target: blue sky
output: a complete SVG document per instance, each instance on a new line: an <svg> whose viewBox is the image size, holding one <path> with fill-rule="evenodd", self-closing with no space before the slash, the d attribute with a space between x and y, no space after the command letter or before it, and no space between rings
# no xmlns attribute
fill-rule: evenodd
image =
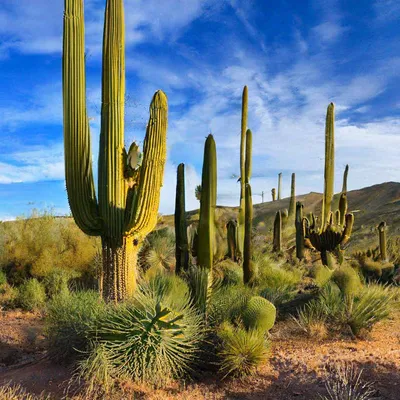
<svg viewBox="0 0 400 400"><path fill-rule="evenodd" d="M347 162L350 166L349 190L387 181L400 181L400 2L396 0L278 0L271 2L259 0L125 0L127 77L126 144L143 139L151 97L156 89L165 90L169 100L168 158L159 212L173 212L176 165L183 161L187 166L187 209L198 207L193 188L199 183L205 137L211 131L216 139L218 158L218 204L238 205L239 187L232 175L239 172L239 159L241 94L244 84L249 86L249 126L253 131L253 186L254 202L262 201L259 193L264 190L269 200L271 188L277 185L277 173L283 171L283 195L290 194L290 172L296 172L298 193L323 190L324 121L327 104L332 101L336 103L336 188L340 191L343 168ZM56 214L69 214L65 188L62 134L61 59L63 0L0 0L0 220L28 213L31 208L53 208ZM87 94L91 123L94 165L96 169L98 151L102 30L105 0L86 0Z"/></svg>

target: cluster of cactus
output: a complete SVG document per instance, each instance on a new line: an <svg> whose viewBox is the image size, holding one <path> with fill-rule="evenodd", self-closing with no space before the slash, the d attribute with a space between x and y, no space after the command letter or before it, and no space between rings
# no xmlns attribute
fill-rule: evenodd
<svg viewBox="0 0 400 400"><path fill-rule="evenodd" d="M177 172L176 197L174 222L175 228L176 267L175 269L177 274L179 274L183 271L188 271L189 265L189 252L188 235L186 223L185 200L185 167L183 163L178 165Z"/></svg>
<svg viewBox="0 0 400 400"><path fill-rule="evenodd" d="M65 0L63 44L63 100L65 167L67 192L70 208L75 221L82 231L89 235L102 237L103 263L101 284L103 297L108 300L120 301L134 294L136 286L136 272L137 254L146 235L153 230L156 224L166 156L167 108L167 99L163 91L157 91L153 97L150 107L150 117L145 137L142 157L136 144L132 144L128 154L124 149L125 62L125 34L123 0L107 0L106 5L103 45L103 66L101 124L98 171L98 201L95 192L93 175L89 126L86 103L84 25L83 0Z"/></svg>
<svg viewBox="0 0 400 400"><path fill-rule="evenodd" d="M339 209L333 214L331 208L334 191L334 104L330 103L327 110L325 136L325 159L324 182L324 192L322 204L321 221L320 226L317 226L317 220L311 213L310 220L303 217L301 221L296 218L296 230L300 247L303 242L306 247L319 251L324 265L329 265L329 258L331 253L335 252L339 255L339 260L343 261L343 250L350 238L354 221L354 215L347 213L347 198L346 192L342 192L339 203ZM347 178L348 166L345 172L343 188L347 191ZM300 235L304 235L304 241L300 240ZM300 248L297 255L303 253Z"/></svg>

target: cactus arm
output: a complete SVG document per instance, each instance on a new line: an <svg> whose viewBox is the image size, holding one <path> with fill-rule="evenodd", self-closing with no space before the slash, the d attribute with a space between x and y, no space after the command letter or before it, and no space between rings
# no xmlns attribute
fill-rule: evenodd
<svg viewBox="0 0 400 400"><path fill-rule="evenodd" d="M202 176L202 193L200 201L200 215L198 231L198 265L206 268L210 270L213 266L213 262L215 235L215 215L216 199L217 169L216 146L213 136L210 134L207 138L205 143Z"/></svg>
<svg viewBox="0 0 400 400"><path fill-rule="evenodd" d="M354 222L354 215L352 214L347 214L345 217L345 224L340 243L341 247L345 246L350 239Z"/></svg>
<svg viewBox="0 0 400 400"><path fill-rule="evenodd" d="M347 200L347 196L345 192L343 192L340 197L339 204L340 219L339 223L342 227L344 225L345 221L345 216L347 213L348 205Z"/></svg>
<svg viewBox="0 0 400 400"><path fill-rule="evenodd" d="M342 193L347 193L347 182L349 169L349 165L347 164L345 168L345 169L344 173L343 178Z"/></svg>
<svg viewBox="0 0 400 400"><path fill-rule="evenodd" d="M321 228L324 229L328 223L329 216L331 211L331 206L332 200L334 193L334 120L335 116L334 111L334 104L331 102L327 109L325 132L325 158L324 181L324 191L322 207L322 217Z"/></svg>
<svg viewBox="0 0 400 400"><path fill-rule="evenodd" d="M246 147L245 168L245 182L247 185L250 181L252 170L252 132L249 128L246 133Z"/></svg>
<svg viewBox="0 0 400 400"><path fill-rule="evenodd" d="M125 37L123 0L108 0L106 4L103 47L102 91L101 122L99 158L99 171L98 178L100 214L105 222L106 236L113 240L118 240L122 237L124 229L124 219L127 191L127 184L124 177L124 128L125 76Z"/></svg>
<svg viewBox="0 0 400 400"><path fill-rule="evenodd" d="M65 0L63 44L63 102L64 136L65 165L66 183L69 204L75 221L81 230L89 235L100 235L102 231L102 223L99 214L93 179L90 135L86 104L86 96L84 42L84 17L82 0Z"/></svg>
<svg viewBox="0 0 400 400"><path fill-rule="evenodd" d="M160 199L160 188L162 187L167 148L166 141L168 119L167 117L168 111L167 96L160 90L154 94L150 107L150 115L143 147L143 158L140 173L139 184L137 188L137 193L130 207L129 217L126 221L125 235L137 235L140 242L156 226Z"/></svg>
<svg viewBox="0 0 400 400"><path fill-rule="evenodd" d="M253 212L252 197L251 188L250 184L246 184L245 201L246 208L245 213L246 217L245 222L244 249L243 254L243 276L245 284L250 284L254 281L255 275L254 265L251 260L252 254L252 243L251 239L252 227Z"/></svg>
<svg viewBox="0 0 400 400"><path fill-rule="evenodd" d="M278 176L278 190L277 199L280 200L281 200L281 194L282 196L281 192L282 186L281 188L282 184L281 186L282 180L282 173L279 173Z"/></svg>

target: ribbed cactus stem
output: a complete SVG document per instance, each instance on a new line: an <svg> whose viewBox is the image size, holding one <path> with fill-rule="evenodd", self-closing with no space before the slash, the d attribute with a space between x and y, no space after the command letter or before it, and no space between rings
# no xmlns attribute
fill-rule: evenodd
<svg viewBox="0 0 400 400"><path fill-rule="evenodd" d="M282 173L279 173L278 176L278 192L277 199L280 200L281 200L281 196L282 182Z"/></svg>
<svg viewBox="0 0 400 400"><path fill-rule="evenodd" d="M382 261L387 261L387 226L386 222L382 221L379 225L378 227L379 239L380 257Z"/></svg>
<svg viewBox="0 0 400 400"><path fill-rule="evenodd" d="M250 183L252 168L252 131L249 129L247 129L246 134L246 147L245 168L245 182L246 184Z"/></svg>
<svg viewBox="0 0 400 400"><path fill-rule="evenodd" d="M227 238L228 252L228 256L232 261L236 261L237 259L237 221L235 220L229 220L227 224Z"/></svg>
<svg viewBox="0 0 400 400"><path fill-rule="evenodd" d="M349 169L349 165L347 164L345 168L343 178L342 193L347 193L347 182Z"/></svg>
<svg viewBox="0 0 400 400"><path fill-rule="evenodd" d="M244 250L243 259L243 276L245 284L252 284L255 277L255 273L254 264L252 261L252 243L251 239L252 229L253 209L251 188L250 184L246 184L245 201L246 208L245 211L246 215L245 224Z"/></svg>
<svg viewBox="0 0 400 400"><path fill-rule="evenodd" d="M213 265L213 259L215 240L215 219L216 197L217 175L217 167L216 146L213 136L210 134L207 138L205 143L203 163L202 174L202 193L200 203L200 215L198 231L198 250L197 254L198 260L198 265L211 270Z"/></svg>
<svg viewBox="0 0 400 400"><path fill-rule="evenodd" d="M177 172L177 177L176 194L174 222L175 222L176 256L176 273L179 274L183 271L188 271L189 267L189 255L188 240L186 222L185 199L185 167L183 163L178 165Z"/></svg>
<svg viewBox="0 0 400 400"><path fill-rule="evenodd" d="M106 5L103 47L101 126L98 171L99 205L96 200L91 165L90 138L85 96L83 0L65 0L63 55L63 89L65 157L67 190L72 213L78 225L86 234L102 236L103 262L102 279L103 297L108 300L120 301L134 294L136 283L136 269L137 255L144 237L156 226L166 155L167 99L162 91L155 92L150 107L150 117L144 141L142 164L127 164L128 155L124 147L125 60L125 36L123 0L107 0Z"/></svg>
<svg viewBox="0 0 400 400"><path fill-rule="evenodd" d="M345 223L345 218L348 209L347 196L346 192L343 192L340 197L339 204L340 219L339 223L342 227Z"/></svg>
<svg viewBox="0 0 400 400"><path fill-rule="evenodd" d="M274 222L273 239L273 251L278 253L282 251L282 215L280 209L276 214Z"/></svg>
<svg viewBox="0 0 400 400"><path fill-rule="evenodd" d="M295 185L295 173L292 173L291 178L291 194L289 208L289 218L293 218L295 215L296 204Z"/></svg>
<svg viewBox="0 0 400 400"><path fill-rule="evenodd" d="M301 202L297 202L296 205L296 215L295 219L296 237L296 257L300 260L304 259L304 237L303 212L303 205Z"/></svg>
<svg viewBox="0 0 400 400"><path fill-rule="evenodd" d="M329 217L331 210L331 206L332 200L334 193L334 151L335 153L334 144L334 121L335 117L334 110L334 104L331 102L327 109L326 121L325 134L325 157L324 180L324 191L322 207L322 217L321 226L323 230L327 226Z"/></svg>
<svg viewBox="0 0 400 400"><path fill-rule="evenodd" d="M248 118L248 90L247 86L244 86L242 96L241 128L240 156L240 204L238 222L238 252L241 258L243 256L244 235L245 213L245 200L246 168L246 137Z"/></svg>

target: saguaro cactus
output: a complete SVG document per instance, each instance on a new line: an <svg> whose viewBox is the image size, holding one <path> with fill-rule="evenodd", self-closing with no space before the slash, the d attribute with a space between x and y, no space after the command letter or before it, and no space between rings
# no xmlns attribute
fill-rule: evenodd
<svg viewBox="0 0 400 400"><path fill-rule="evenodd" d="M198 249L197 251L198 265L211 270L213 265L213 261L215 241L215 214L217 191L217 168L216 145L213 137L210 133L207 138L205 143L203 163L202 174L202 192L200 202L200 216L198 230Z"/></svg>
<svg viewBox="0 0 400 400"><path fill-rule="evenodd" d="M305 240L304 236L303 213L303 205L301 202L297 202L296 205L296 215L295 219L296 237L296 257L301 261L304 257L304 240Z"/></svg>
<svg viewBox="0 0 400 400"><path fill-rule="evenodd" d="M83 0L65 0L63 44L63 100L65 165L67 193L72 214L78 226L88 235L101 236L103 255L102 292L104 299L118 301L133 294L136 286L136 269L137 255L144 238L156 225L166 154L167 110L167 98L162 91L155 92L150 107L150 117L144 141L142 164L133 165L132 159L141 159L127 154L124 148L125 57L124 19L123 0L107 0L106 4L103 51L101 126L98 171L98 181L99 201L96 197L93 178L89 126L86 107ZM134 146L130 152L137 151Z"/></svg>
<svg viewBox="0 0 400 400"><path fill-rule="evenodd" d="M282 173L279 173L278 176L278 192L277 199L280 200L281 200L281 189L282 177Z"/></svg>
<svg viewBox="0 0 400 400"><path fill-rule="evenodd" d="M233 219L227 222L227 238L228 252L228 256L231 260L236 261L237 259L237 229L237 221Z"/></svg>
<svg viewBox="0 0 400 400"><path fill-rule="evenodd" d="M272 201L276 201L276 189L274 188L271 189Z"/></svg>
<svg viewBox="0 0 400 400"><path fill-rule="evenodd" d="M245 214L245 187L246 183L245 176L246 148L246 136L248 116L248 90L247 86L244 86L242 96L242 105L241 128L240 158L240 204L238 222L238 252L241 258L243 257L244 236Z"/></svg>
<svg viewBox="0 0 400 400"><path fill-rule="evenodd" d="M328 224L328 220L331 210L331 206L332 200L334 193L334 154L335 150L334 145L334 104L330 103L327 110L325 132L325 158L324 181L324 193L322 207L322 221L321 225L322 229Z"/></svg>
<svg viewBox="0 0 400 400"><path fill-rule="evenodd" d="M273 251L276 252L281 252L282 248L282 217L280 209L276 214L274 222L273 241Z"/></svg>
<svg viewBox="0 0 400 400"><path fill-rule="evenodd" d="M349 165L347 164L345 168L343 178L342 193L347 193L347 181L349 169Z"/></svg>
<svg viewBox="0 0 400 400"><path fill-rule="evenodd" d="M291 178L291 194L289 208L289 218L293 218L295 214L296 203L295 186L295 173L292 173Z"/></svg>
<svg viewBox="0 0 400 400"><path fill-rule="evenodd" d="M379 225L378 227L379 239L380 257L382 261L387 261L387 235L386 233L387 229L387 225L385 221L382 221Z"/></svg>
<svg viewBox="0 0 400 400"><path fill-rule="evenodd" d="M189 267L189 251L187 230L186 223L185 200L185 167L183 163L178 165L177 172L176 198L175 207L175 214L174 218L175 226L176 250L175 252L176 256L176 274L181 274L182 270L187 271Z"/></svg>

